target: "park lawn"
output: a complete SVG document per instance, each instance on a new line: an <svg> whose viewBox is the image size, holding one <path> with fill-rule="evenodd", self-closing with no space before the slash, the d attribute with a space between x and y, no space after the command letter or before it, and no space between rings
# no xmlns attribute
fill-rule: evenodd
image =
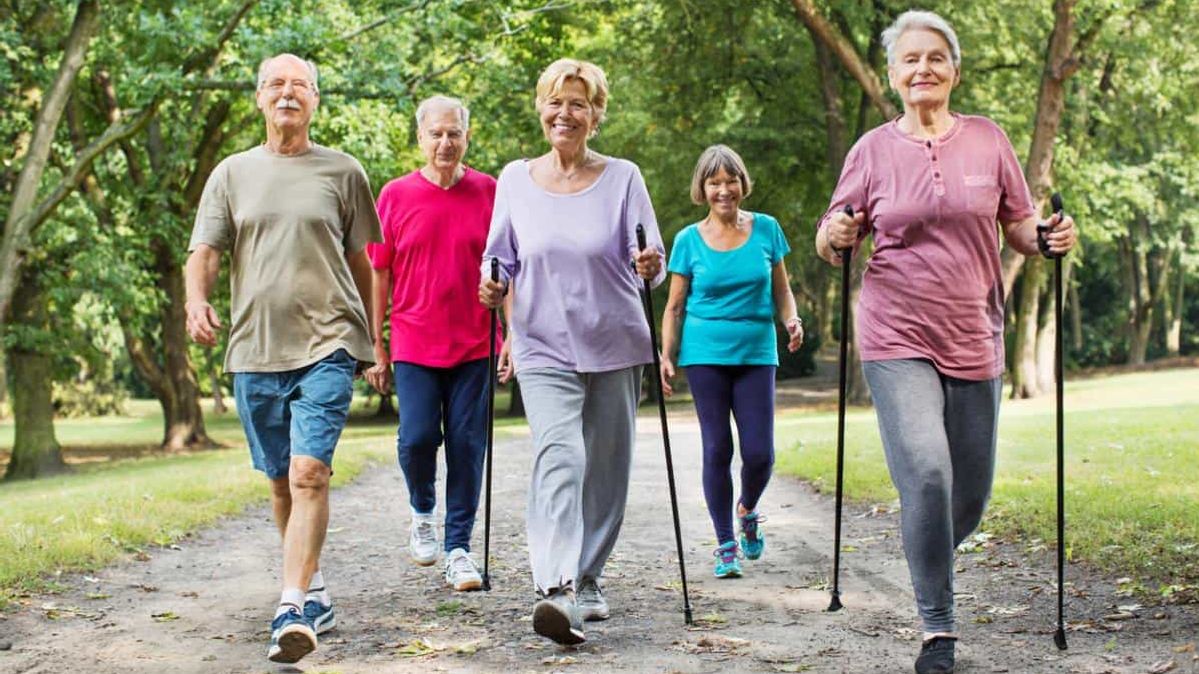
<svg viewBox="0 0 1199 674"><path fill-rule="evenodd" d="M123 460L77 467L71 474L0 485L0 512L5 513L0 532L0 607L20 593L52 588L51 575L60 571L90 571L148 547L166 545L220 518L241 512L246 506L266 501L268 494L263 476L250 468L247 450L241 447L182 455ZM342 440L335 455L333 486L345 484L371 465L394 456L394 446L389 435Z"/></svg>
<svg viewBox="0 0 1199 674"><path fill-rule="evenodd" d="M1072 561L1084 560L1107 572L1129 578L1142 590L1167 594L1199 586L1199 369L1120 375L1066 382L1066 472L1067 552ZM983 530L1010 539L1021 539L1030 547L1056 542L1054 400L1051 394L1034 400L1004 401L1001 410L995 490ZM778 422L778 470L809 480L828 493L833 491L835 474L836 414L796 412L780 415ZM851 410L847 416L845 488L848 498L865 502L897 502L897 496L889 480L873 410Z"/></svg>
<svg viewBox="0 0 1199 674"><path fill-rule="evenodd" d="M0 485L0 608L22 593L53 588L52 576L59 572L93 570L148 547L166 545L219 519L266 501L268 494L263 476L252 469L241 426L234 411L215 416L206 402L206 426L211 436L228 448L175 455L150 454L137 458L97 461L90 457L139 455L125 450L156 446L161 439L162 423L158 402L150 400L130 400L126 416L71 419L56 421L56 435L71 457L83 459L68 474ZM346 484L371 464L392 467L395 460L395 417L374 418L374 402L356 399L335 456L333 486ZM12 446L12 421L0 422L0 451ZM524 425L521 418L497 417L497 436L503 437L509 427ZM497 410L506 410L506 398L497 398Z"/></svg>

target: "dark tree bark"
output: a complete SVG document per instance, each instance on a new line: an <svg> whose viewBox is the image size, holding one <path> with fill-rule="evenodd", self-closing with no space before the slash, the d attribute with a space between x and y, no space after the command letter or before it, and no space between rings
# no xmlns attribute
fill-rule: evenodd
<svg viewBox="0 0 1199 674"><path fill-rule="evenodd" d="M55 435L52 396L53 370L51 356L40 351L22 346L10 348L7 355L12 368L15 433L13 450L4 479L30 479L65 470L65 464ZM12 313L14 323L39 328L48 328L49 317L43 290L38 284L36 272L26 267L13 296Z"/></svg>
<svg viewBox="0 0 1199 674"><path fill-rule="evenodd" d="M522 398L518 381L516 379L512 379L508 386L511 392L509 406L507 415L511 417L525 417L525 409Z"/></svg>
<svg viewBox="0 0 1199 674"><path fill-rule="evenodd" d="M218 415L226 413L228 408L225 402L220 380L217 370L217 366L215 364L209 369L210 385L213 401L213 412Z"/></svg>
<svg viewBox="0 0 1199 674"><path fill-rule="evenodd" d="M1031 258L1024 266L1024 273L1021 279L1020 297L1017 305L1016 338L1014 349L1014 364L1012 374L1012 398L1034 398L1039 392L1036 364L1037 346L1038 314L1041 292L1045 274L1045 263L1039 258Z"/></svg>

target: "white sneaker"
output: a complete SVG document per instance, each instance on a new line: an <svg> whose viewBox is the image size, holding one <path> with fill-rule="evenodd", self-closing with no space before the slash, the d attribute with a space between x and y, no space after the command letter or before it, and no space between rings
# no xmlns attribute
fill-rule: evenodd
<svg viewBox="0 0 1199 674"><path fill-rule="evenodd" d="M410 555L414 563L421 566L430 566L436 562L438 554L438 544L436 532L436 522L434 514L421 514L413 513L409 545Z"/></svg>
<svg viewBox="0 0 1199 674"><path fill-rule="evenodd" d="M457 591L479 590L482 586L482 578L474 561L463 548L455 548L448 553L445 565L445 580L447 584Z"/></svg>

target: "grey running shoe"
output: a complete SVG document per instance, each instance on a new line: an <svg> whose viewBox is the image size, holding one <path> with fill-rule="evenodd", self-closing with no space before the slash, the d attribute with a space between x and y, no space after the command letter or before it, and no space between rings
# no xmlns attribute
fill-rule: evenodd
<svg viewBox="0 0 1199 674"><path fill-rule="evenodd" d="M600 621L608 619L610 615L609 608L596 579L583 579L579 586L576 603L582 621Z"/></svg>
<svg viewBox="0 0 1199 674"><path fill-rule="evenodd" d="M534 607L532 619L534 631L562 645L576 645L585 641L582 623L576 604L573 589L553 589L549 595L537 602Z"/></svg>

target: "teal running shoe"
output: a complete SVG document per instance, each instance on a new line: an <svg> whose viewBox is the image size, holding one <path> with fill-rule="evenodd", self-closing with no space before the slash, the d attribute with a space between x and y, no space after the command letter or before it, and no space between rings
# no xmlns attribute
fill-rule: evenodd
<svg viewBox="0 0 1199 674"><path fill-rule="evenodd" d="M767 519L755 511L740 517L741 533L740 544L746 559L755 560L760 558L764 550L765 539L758 525Z"/></svg>
<svg viewBox="0 0 1199 674"><path fill-rule="evenodd" d="M742 569L740 561L741 555L736 541L728 541L717 548L714 553L715 559L714 574L716 578L737 578L742 576Z"/></svg>

